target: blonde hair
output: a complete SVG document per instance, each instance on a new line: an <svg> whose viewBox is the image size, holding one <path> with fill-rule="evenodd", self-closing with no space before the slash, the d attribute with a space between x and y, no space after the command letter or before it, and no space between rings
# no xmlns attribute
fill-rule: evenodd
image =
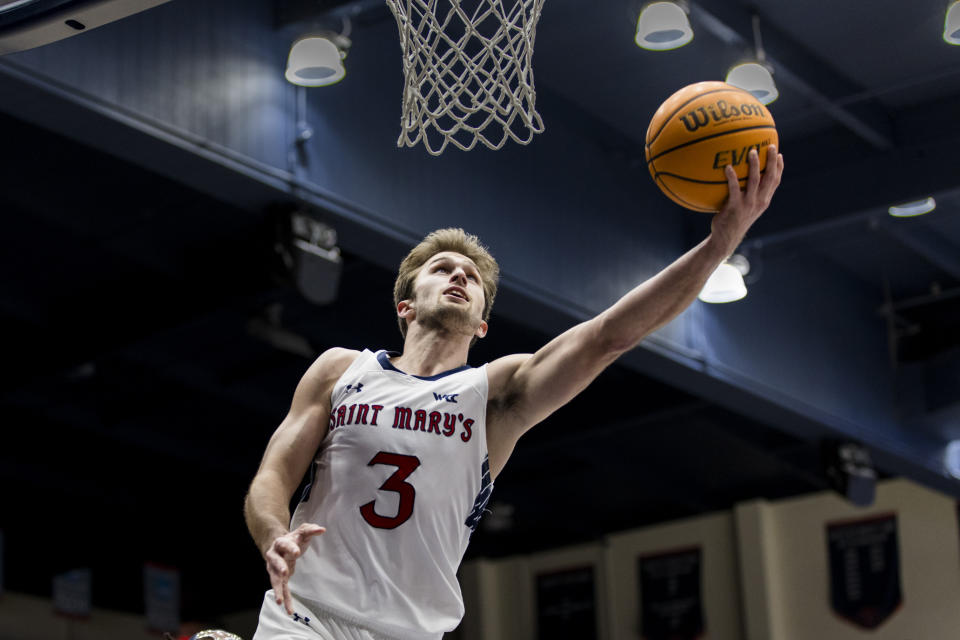
<svg viewBox="0 0 960 640"><path fill-rule="evenodd" d="M394 308L403 300L411 299L414 294L414 283L421 267L433 256L444 251L455 252L465 256L473 261L479 271L484 294L483 320L486 322L489 318L496 293L499 277L499 267L496 261L476 235L467 234L462 228L447 228L437 230L429 234L407 254L400 265L394 288ZM398 322L401 333L405 339L407 329L406 320L398 316Z"/></svg>

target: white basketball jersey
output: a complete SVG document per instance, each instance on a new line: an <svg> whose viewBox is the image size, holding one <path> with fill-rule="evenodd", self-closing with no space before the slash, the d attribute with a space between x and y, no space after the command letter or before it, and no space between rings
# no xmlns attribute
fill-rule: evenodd
<svg viewBox="0 0 960 640"><path fill-rule="evenodd" d="M306 521L327 527L326 533L311 540L290 581L291 592L307 604L401 640L437 639L457 626L464 612L456 571L492 489L487 458L486 415L488 384L485 365L479 368L464 367L430 377L413 377L394 368L386 352L363 351L333 387L329 430L315 460L312 480L293 516L291 530Z"/></svg>

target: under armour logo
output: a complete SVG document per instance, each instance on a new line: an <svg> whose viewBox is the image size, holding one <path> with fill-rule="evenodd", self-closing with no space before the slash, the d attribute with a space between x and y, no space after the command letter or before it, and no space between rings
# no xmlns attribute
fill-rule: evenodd
<svg viewBox="0 0 960 640"><path fill-rule="evenodd" d="M350 384L346 386L346 391L349 392L354 389L358 393L362 391L363 383L357 383L356 385Z"/></svg>
<svg viewBox="0 0 960 640"><path fill-rule="evenodd" d="M309 625L310 621L309 617L299 615L298 613L292 613L292 617L294 621L299 622L305 625Z"/></svg>
<svg viewBox="0 0 960 640"><path fill-rule="evenodd" d="M457 397L460 393L452 394L444 394L433 392L435 400L444 400L451 403L457 403Z"/></svg>

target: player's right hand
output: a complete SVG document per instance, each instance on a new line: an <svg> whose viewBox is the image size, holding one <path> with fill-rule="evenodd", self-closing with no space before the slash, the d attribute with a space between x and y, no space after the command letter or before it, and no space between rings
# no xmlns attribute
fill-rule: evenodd
<svg viewBox="0 0 960 640"><path fill-rule="evenodd" d="M760 173L759 150L751 149L748 153L749 172L746 186L741 190L736 172L730 164L725 167L725 173L728 182L729 196L725 205L711 220L711 237L717 240L725 248L724 255L730 255L738 247L747 231L759 217L770 205L772 198L780 183L784 166L783 155L778 153L775 145L769 145L766 149L767 157L766 170Z"/></svg>
<svg viewBox="0 0 960 640"><path fill-rule="evenodd" d="M283 604L288 614L294 614L293 606L288 584L289 579L293 574L296 561L302 554L311 538L325 532L325 527L305 522L294 530L276 538L267 549L264 555L269 576L277 604Z"/></svg>

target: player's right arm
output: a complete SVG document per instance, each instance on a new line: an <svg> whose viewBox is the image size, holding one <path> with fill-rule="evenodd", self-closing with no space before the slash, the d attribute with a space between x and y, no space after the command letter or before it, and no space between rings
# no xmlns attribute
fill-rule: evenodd
<svg viewBox="0 0 960 640"><path fill-rule="evenodd" d="M290 514L289 503L327 433L331 408L331 392L335 383L360 353L353 350L334 348L323 353L309 368L297 386L289 412L270 439L259 468L250 486L244 505L244 514L248 528L263 556L277 602L293 613L288 583L296 561L311 538L324 532L324 527L314 523L305 523L293 531L289 531Z"/></svg>

